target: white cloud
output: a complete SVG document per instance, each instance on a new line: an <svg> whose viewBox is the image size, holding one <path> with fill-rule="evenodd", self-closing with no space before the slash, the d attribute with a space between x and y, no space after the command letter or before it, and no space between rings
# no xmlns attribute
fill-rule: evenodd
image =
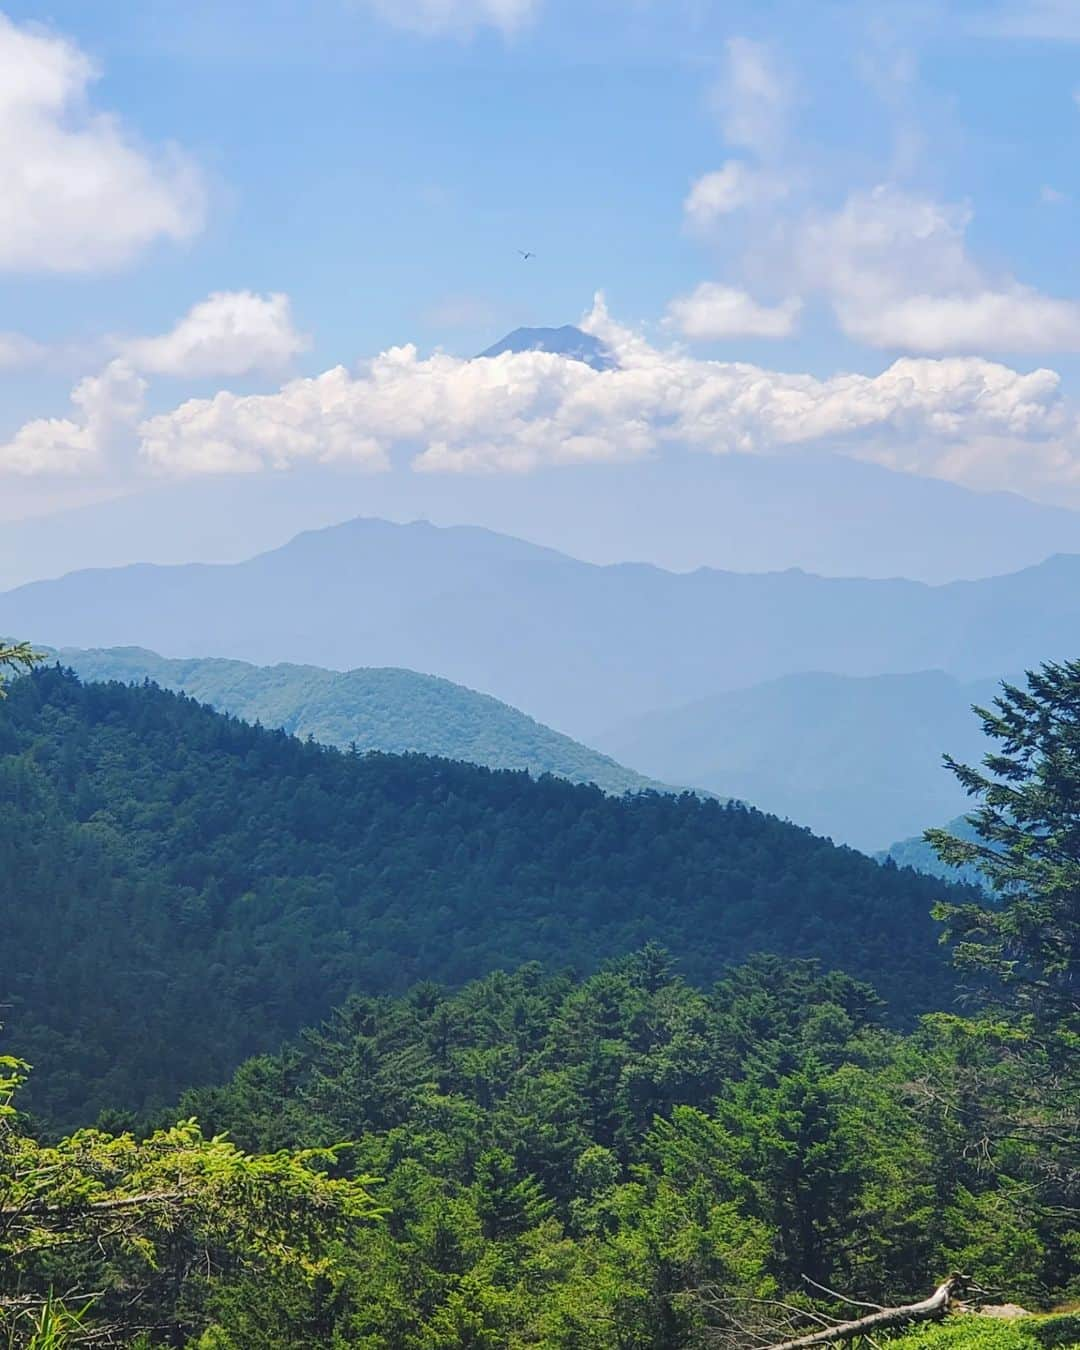
<svg viewBox="0 0 1080 1350"><path fill-rule="evenodd" d="M100 375L85 378L76 385L70 396L77 418L37 419L24 424L7 444L0 444L0 471L24 476L85 474L102 468L117 435L133 426L142 409L145 382L125 361L113 360Z"/></svg>
<svg viewBox="0 0 1080 1350"><path fill-rule="evenodd" d="M796 329L802 304L798 298L790 298L775 306L762 305L744 291L721 284L708 282L701 284L689 295L675 299L668 305L668 320L690 339L713 340L742 337L775 338L790 336Z"/></svg>
<svg viewBox="0 0 1080 1350"><path fill-rule="evenodd" d="M451 32L467 32L480 27L493 27L508 35L533 18L539 8L540 0L369 0L370 5L379 16L395 26L428 35L436 35Z"/></svg>
<svg viewBox="0 0 1080 1350"><path fill-rule="evenodd" d="M147 419L140 427L141 452L148 461L160 467L184 473L248 472L267 467L284 467L302 460L322 461L349 460L377 470L387 466L385 447L364 424L366 401L375 413L380 400L379 383L385 404L393 370L412 349L394 349L373 362L371 381L356 381L340 366L317 377L290 381L277 394L240 397L224 390L208 400L188 400L172 412ZM407 424L412 416L409 409L399 409L398 416ZM367 401L361 396L361 390L371 396Z"/></svg>
<svg viewBox="0 0 1080 1350"><path fill-rule="evenodd" d="M1080 350L1080 302L1048 296L1009 277L992 278L969 256L965 236L972 215L968 207L945 204L882 185L869 192L853 192L838 212L812 214L795 225L795 264L801 287L826 294L844 333L864 343L919 352Z"/></svg>
<svg viewBox="0 0 1080 1350"><path fill-rule="evenodd" d="M97 72L89 58L71 41L36 27L20 27L0 13L0 269L30 271L83 272L122 265L158 239L185 240L198 231L204 217L204 193L198 169L175 149L152 154L135 143L116 118L89 108L86 93Z"/></svg>
<svg viewBox="0 0 1080 1350"><path fill-rule="evenodd" d="M750 150L763 157L774 154L784 136L791 102L790 84L770 48L762 43L736 36L727 41L725 70L713 92L713 100L720 117L723 134L729 144Z"/></svg>
<svg viewBox="0 0 1080 1350"><path fill-rule="evenodd" d="M403 461L424 472L521 472L547 465L636 459L678 444L709 453L772 453L801 446L828 447L838 453L986 487L1020 487L1073 479L1080 471L1080 448L1075 415L1061 396L1057 374L1046 369L1024 374L981 358L902 359L875 376L847 373L823 379L740 363L706 361L657 347L614 323L600 305L585 323L617 353L620 368L603 372L553 354L531 351L471 362L439 354L422 360L413 347L391 349L352 374L339 366L316 378L291 380L274 394L245 396L224 392L149 418L138 427L143 457L158 470L178 474L260 470L306 461L350 460L375 471Z"/></svg>
<svg viewBox="0 0 1080 1350"><path fill-rule="evenodd" d="M99 458L89 429L69 419L53 419L36 419L23 425L7 443L0 445L0 472L24 476L54 474L71 475L84 473L94 468Z"/></svg>
<svg viewBox="0 0 1080 1350"><path fill-rule="evenodd" d="M708 230L719 218L743 209L769 205L782 199L788 193L788 185L777 176L755 168L740 160L729 160L718 170L705 174L694 182L684 202L684 212L688 225L699 231Z"/></svg>
<svg viewBox="0 0 1080 1350"><path fill-rule="evenodd" d="M1023 351L1080 349L1080 304L1046 296L1030 288L1014 285L1007 290L945 295L912 295L889 303L880 309L855 307L846 312L844 326L849 335L878 347L900 347L914 351L933 352L989 349Z"/></svg>
<svg viewBox="0 0 1080 1350"><path fill-rule="evenodd" d="M238 376L258 370L281 369L310 345L310 340L294 328L288 296L278 293L262 296L249 291L214 293L194 306L170 331L160 336L125 340L117 344L122 355L136 367L149 373L183 377Z"/></svg>
<svg viewBox="0 0 1080 1350"><path fill-rule="evenodd" d="M1068 194L1057 189L1050 185L1043 185L1040 191L1040 199L1044 205L1055 206L1063 204L1069 200Z"/></svg>

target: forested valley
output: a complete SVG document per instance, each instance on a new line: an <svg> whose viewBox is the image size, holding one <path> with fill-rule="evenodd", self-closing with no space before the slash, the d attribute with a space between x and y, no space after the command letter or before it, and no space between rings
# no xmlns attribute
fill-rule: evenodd
<svg viewBox="0 0 1080 1350"><path fill-rule="evenodd" d="M13 681L0 708L4 1042L0 1070L0 1333L11 1347L178 1346L193 1350L559 1347L635 1350L766 1347L808 1335L826 1344L842 1321L946 1291L930 1326L905 1313L882 1331L894 1350L1029 1350L1080 1343L1080 1089L1080 766L1080 664L1043 667L983 715L996 749L986 769L952 766L973 797L972 833L932 838L944 860L978 870L983 886L956 886L871 860L744 807L650 793L618 799L591 788L424 757L342 753L237 722L154 686L86 685L56 667ZM1038 1316L979 1317L979 1306L1011 1302Z"/></svg>

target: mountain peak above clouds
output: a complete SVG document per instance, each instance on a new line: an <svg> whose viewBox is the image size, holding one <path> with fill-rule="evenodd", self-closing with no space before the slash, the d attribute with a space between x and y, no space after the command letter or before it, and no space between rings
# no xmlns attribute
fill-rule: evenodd
<svg viewBox="0 0 1080 1350"><path fill-rule="evenodd" d="M599 371L618 369L618 362L603 342L573 325L565 325L560 327L524 327L516 329L480 354L477 359L492 358L508 352L517 353L536 351L554 354L582 362Z"/></svg>

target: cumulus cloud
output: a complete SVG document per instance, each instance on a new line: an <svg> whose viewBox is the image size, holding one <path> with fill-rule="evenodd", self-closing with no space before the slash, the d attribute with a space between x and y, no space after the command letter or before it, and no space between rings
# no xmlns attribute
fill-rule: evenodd
<svg viewBox="0 0 1080 1350"><path fill-rule="evenodd" d="M620 368L603 372L551 353L529 351L470 361L439 354L423 359L412 346L390 349L352 374L339 366L315 378L291 380L273 394L241 396L226 392L148 418L138 426L142 456L157 469L176 474L253 471L308 461L348 460L377 471L401 462L423 472L523 472L549 465L618 461L659 454L672 444L710 453L772 453L816 446L903 469L995 488L1075 475L1080 458L1075 416L1061 396L1057 374L1044 369L1025 374L982 358L904 358L876 375L845 373L823 379L746 364L703 360L656 346L614 322L600 305L585 323L617 353Z"/></svg>
<svg viewBox="0 0 1080 1350"><path fill-rule="evenodd" d="M451 32L468 32L479 27L494 27L507 35L521 27L537 13L540 0L369 0L369 4L380 17L397 27L428 35L436 35Z"/></svg>
<svg viewBox="0 0 1080 1350"><path fill-rule="evenodd" d="M753 167L740 160L729 160L718 170L707 173L694 182L684 202L684 213L688 226L699 231L706 231L722 217L743 209L770 205L784 198L789 190L787 183L775 175Z"/></svg>
<svg viewBox="0 0 1080 1350"><path fill-rule="evenodd" d="M36 419L23 425L7 444L0 444L0 471L23 476L84 474L102 468L118 434L132 428L142 409L146 383L124 360L113 360L100 375L83 378L72 391L73 417Z"/></svg>
<svg viewBox="0 0 1080 1350"><path fill-rule="evenodd" d="M1035 350L1075 350L1080 348L1080 303L1052 298L1018 283L1005 290L938 295L920 294L900 298L879 309L856 305L841 309L845 330L853 337L879 347L897 347L926 352L982 349Z"/></svg>
<svg viewBox="0 0 1080 1350"><path fill-rule="evenodd" d="M965 238L972 214L967 206L942 203L882 184L868 192L853 192L837 212L808 214L793 229L795 264L802 288L826 294L844 333L862 342L918 352L1080 350L1080 302L1048 296L1008 276L991 278L970 256Z"/></svg>
<svg viewBox="0 0 1080 1350"><path fill-rule="evenodd" d="M762 305L745 291L717 283L701 283L690 295L674 299L668 306L668 320L690 339L715 340L741 337L778 338L789 336L795 331L802 305L799 298L790 298L775 306Z"/></svg>
<svg viewBox="0 0 1080 1350"><path fill-rule="evenodd" d="M294 328L289 298L281 292L263 296L247 291L214 293L194 306L169 332L158 336L125 340L118 343L119 350L131 364L148 373L180 377L237 376L260 370L281 369L310 345L310 339Z"/></svg>
<svg viewBox="0 0 1080 1350"><path fill-rule="evenodd" d="M88 88L98 73L90 59L71 41L36 27L21 27L0 15L0 267L7 270L82 272L122 265L158 239L185 240L199 230L204 217L204 192L198 169L175 149L153 153L138 145L115 117L94 110L88 103Z"/></svg>

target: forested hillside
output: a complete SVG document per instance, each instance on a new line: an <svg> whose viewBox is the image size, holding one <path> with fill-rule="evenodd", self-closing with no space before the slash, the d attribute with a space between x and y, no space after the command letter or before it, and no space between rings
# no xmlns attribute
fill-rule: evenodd
<svg viewBox="0 0 1080 1350"><path fill-rule="evenodd" d="M131 1346L136 1328L151 1328L147 1343L199 1350L648 1350L738 1350L861 1314L829 1291L876 1304L918 1300L952 1269L967 1272L957 1291L1040 1310L1080 1293L1072 1219L1077 1197L1068 1063L1021 1029L941 1015L904 1038L887 1030L870 988L806 962L760 957L703 991L684 982L659 946L626 955L585 980L533 966L492 974L454 994L423 984L401 999L356 997L278 1053L245 1062L228 1085L186 1093L178 1113L201 1120L137 1140L86 1134L53 1153L23 1142L20 1162L53 1205L35 1219L42 1239L62 1220L67 1246L0 1244L31 1304L60 1275L67 1291L94 1290L86 1333L115 1329L96 1343ZM956 1316L943 1328L916 1327L903 1350L1062 1350L1080 1341L1080 1317L1061 1316L1002 1324ZM151 1184L170 1186L162 1212L144 1197ZM0 1108L0 1175L7 1141Z"/></svg>
<svg viewBox="0 0 1080 1350"><path fill-rule="evenodd" d="M760 813L689 796L607 796L597 789L429 758L345 754L244 724L157 688L88 684L53 668L14 683L0 713L0 922L6 935L2 990L12 1048L36 1065L29 1103L53 1121L85 1120L102 1108L159 1105L188 1085L219 1079L246 1055L267 1049L350 994L399 991L424 978L455 983L530 959L587 969L653 938L664 941L690 979L708 983L725 967L758 950L822 958L874 983L897 1019L950 1002L952 980L928 910L944 889L939 883L871 861Z"/></svg>
<svg viewBox="0 0 1080 1350"><path fill-rule="evenodd" d="M68 649L59 654L63 662L85 680L139 682L148 679L165 688L183 692L226 713L342 749L376 750L392 753L418 752L499 768L527 771L536 776L548 773L617 793L663 786L494 699L436 677L402 669L368 668L339 672L308 665L284 664L264 668L225 659L170 660L139 647L89 650Z"/></svg>

